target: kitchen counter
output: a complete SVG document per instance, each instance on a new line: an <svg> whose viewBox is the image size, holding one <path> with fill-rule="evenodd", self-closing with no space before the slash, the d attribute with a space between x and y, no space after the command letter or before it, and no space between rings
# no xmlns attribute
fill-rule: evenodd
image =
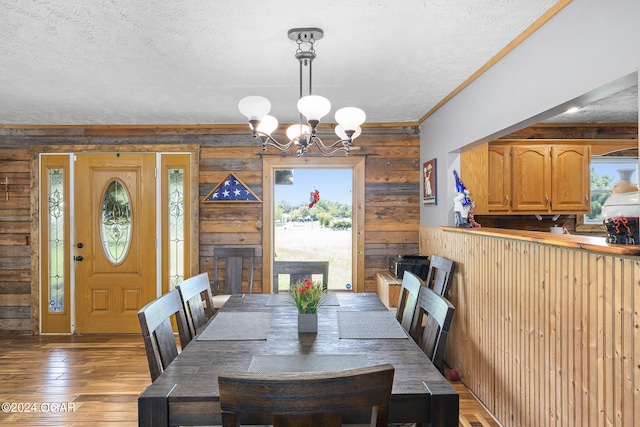
<svg viewBox="0 0 640 427"><path fill-rule="evenodd" d="M488 236L497 237L552 245L562 247L587 250L609 254L624 256L640 256L640 245L631 245L609 244L604 237L595 237L566 234L554 234L547 232L480 227L482 228L471 228L439 227L439 229L448 232L473 233Z"/></svg>

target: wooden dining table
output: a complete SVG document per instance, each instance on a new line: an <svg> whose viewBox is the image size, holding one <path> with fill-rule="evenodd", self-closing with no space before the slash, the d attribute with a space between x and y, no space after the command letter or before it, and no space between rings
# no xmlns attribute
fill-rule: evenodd
<svg viewBox="0 0 640 427"><path fill-rule="evenodd" d="M139 426L194 425L221 425L218 385L218 372L223 371L280 372L346 369L365 365L392 364L395 368L390 415L390 423L424 423L436 427L458 427L459 395L416 344L399 326L393 315L382 303L375 293L346 293L334 293L329 302L318 309L318 333L299 334L297 330L297 308L286 300L288 295L263 294L233 295L216 314L202 332L188 344L163 373L140 394L138 401ZM362 422L346 418L345 422Z"/></svg>

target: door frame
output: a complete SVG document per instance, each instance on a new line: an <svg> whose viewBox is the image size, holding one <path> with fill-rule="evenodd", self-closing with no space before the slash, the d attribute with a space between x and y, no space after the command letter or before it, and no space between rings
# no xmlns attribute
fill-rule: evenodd
<svg viewBox="0 0 640 427"><path fill-rule="evenodd" d="M274 193L275 169L300 169L304 168L315 169L352 169L352 174L352 271L354 287L353 292L365 292L364 251L365 239L364 232L365 168L365 157L361 156L329 157L291 157L263 155L263 221L265 225L263 239L263 270L262 293L272 293L274 238Z"/></svg>
<svg viewBox="0 0 640 427"><path fill-rule="evenodd" d="M31 328L32 334L42 334L42 277L41 263L43 246L45 241L40 234L41 214L41 175L40 160L43 155L68 155L71 163L69 177L69 182L73 181L73 154L124 153L155 153L158 179L156 185L159 193L160 185L160 161L162 154L176 154L181 153L190 155L189 174L189 228L191 237L190 244L189 268L184 273L193 276L199 272L199 183L197 178L199 174L200 146L196 144L141 145L143 144L121 145L107 144L103 145L47 145L31 147L31 207L32 215L30 236L31 252ZM60 332L64 334L73 334L75 330L75 274L71 264L70 269L70 297L69 306L71 319L68 332ZM74 214L71 209L69 221L71 225L69 240L70 248L69 258L73 256L73 245L74 233L73 228ZM156 292L159 297L162 291L162 274L158 269ZM156 210L159 223L161 216L161 197L157 197ZM158 256L160 260L157 264L157 269L161 268L162 251L158 250ZM158 225L156 238L161 239L160 225ZM69 203L73 206L73 194L71 189Z"/></svg>

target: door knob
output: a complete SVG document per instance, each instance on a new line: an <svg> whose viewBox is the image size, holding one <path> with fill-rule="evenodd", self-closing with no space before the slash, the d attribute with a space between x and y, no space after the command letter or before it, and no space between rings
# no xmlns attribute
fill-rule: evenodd
<svg viewBox="0 0 640 427"><path fill-rule="evenodd" d="M74 260L77 261L83 261L83 256L81 255L77 256L74 256Z"/></svg>

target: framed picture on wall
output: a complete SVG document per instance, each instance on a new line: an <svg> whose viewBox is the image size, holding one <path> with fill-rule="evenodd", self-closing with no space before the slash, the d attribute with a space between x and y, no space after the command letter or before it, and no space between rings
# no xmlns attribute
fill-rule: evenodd
<svg viewBox="0 0 640 427"><path fill-rule="evenodd" d="M437 193L436 170L436 160L435 158L428 161L423 164L422 172L423 182L423 205L437 205Z"/></svg>

